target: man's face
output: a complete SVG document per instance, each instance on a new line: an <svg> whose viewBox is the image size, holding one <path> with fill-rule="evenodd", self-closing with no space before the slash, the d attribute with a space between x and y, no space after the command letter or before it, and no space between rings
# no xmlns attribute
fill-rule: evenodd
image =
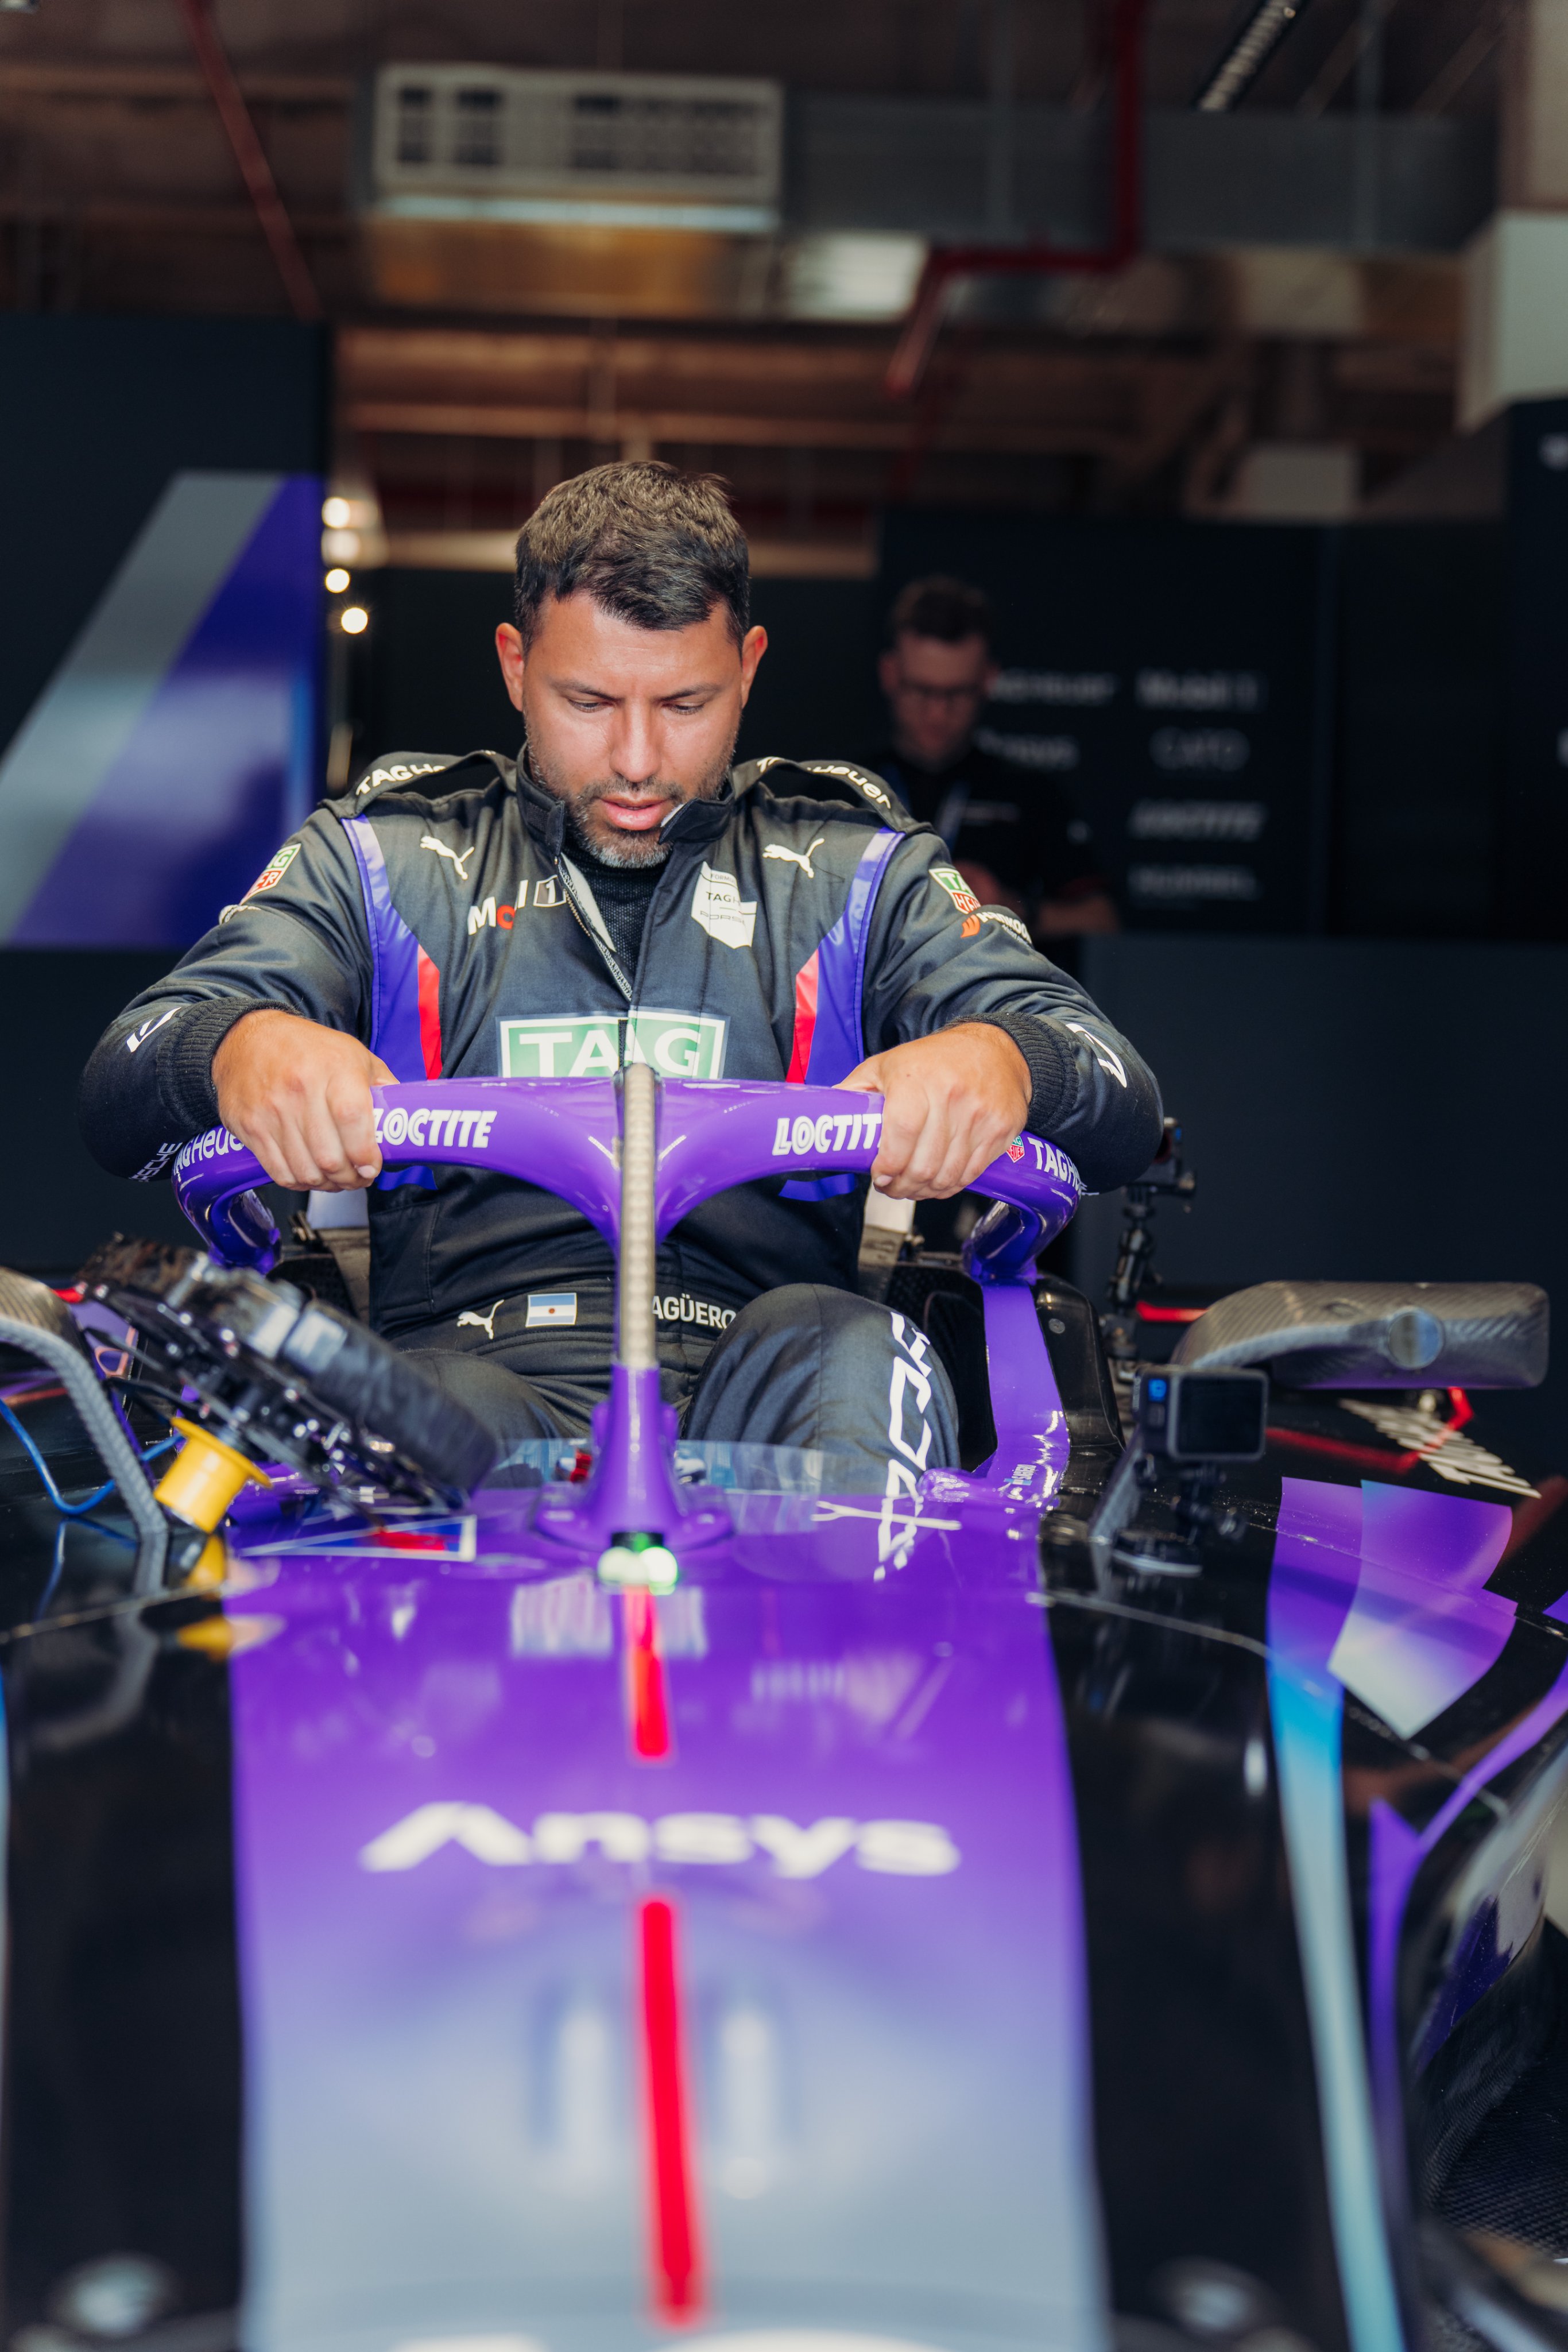
<svg viewBox="0 0 1568 2352"><path fill-rule="evenodd" d="M768 638L758 626L737 646L719 604L700 623L680 630L647 630L622 621L580 593L545 605L526 650L517 629L505 624L497 632L497 651L510 698L525 718L530 770L538 782L567 803L569 828L578 844L606 863L624 866L658 865L667 855L659 828L684 801L714 796L728 771L742 710Z"/></svg>
<svg viewBox="0 0 1568 2352"><path fill-rule="evenodd" d="M895 749L920 768L939 770L962 752L998 674L985 639L977 634L952 643L904 632L880 659L878 678L889 704Z"/></svg>

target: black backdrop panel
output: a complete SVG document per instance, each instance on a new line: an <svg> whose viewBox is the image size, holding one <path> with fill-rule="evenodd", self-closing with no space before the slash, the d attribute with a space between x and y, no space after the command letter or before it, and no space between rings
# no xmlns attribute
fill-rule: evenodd
<svg viewBox="0 0 1568 2352"><path fill-rule="evenodd" d="M329 352L325 331L285 321L0 316L0 543L12 556L0 572L0 745L8 740L58 665L172 477L186 470L316 473L322 470L326 442Z"/></svg>
<svg viewBox="0 0 1568 2352"><path fill-rule="evenodd" d="M755 681L740 734L739 756L746 759L775 754L793 758L863 759L878 737L883 709L874 677L880 614L873 582L763 579L753 583L752 617L768 630L769 643Z"/></svg>
<svg viewBox="0 0 1568 2352"><path fill-rule="evenodd" d="M1321 657L1333 587L1325 535L1313 528L1103 520L1009 518L896 509L885 518L879 595L884 606L909 579L933 572L954 573L980 584L997 603L1002 688L980 730L983 744L1064 785L1090 823L1127 923L1137 928L1290 932L1322 927L1325 910L1331 690Z"/></svg>
<svg viewBox="0 0 1568 2352"><path fill-rule="evenodd" d="M0 979L14 1014L0 1034L0 1083L14 1112L0 1181L0 1265L59 1275L73 1273L93 1245L115 1231L193 1244L194 1235L176 1207L168 1183L135 1184L107 1175L93 1162L77 1131L76 1100L81 1072L104 1026L140 992L168 971L172 959L167 952L0 949Z"/></svg>
<svg viewBox="0 0 1568 2352"><path fill-rule="evenodd" d="M1551 1376L1544 1389L1486 1400L1486 1420L1531 1468L1568 1471L1568 1228L1556 1207L1568 1145L1568 1096L1540 1079L1556 1066L1568 1004L1568 948L1495 942L1123 938L1086 940L1081 965L1085 986L1150 1060L1170 1112L1182 1118L1199 1190L1190 1215L1165 1205L1157 1211L1157 1263L1170 1281L1238 1287L1270 1278L1529 1279L1548 1289L1555 1324ZM1114 1258L1121 1195L1088 1201L1070 1231L1075 1279L1100 1300ZM1489 1123L1477 1127L1469 1074L1489 1073Z"/></svg>
<svg viewBox="0 0 1568 2352"><path fill-rule="evenodd" d="M511 580L504 574L391 569L364 576L361 584L372 626L350 653L357 765L393 750L464 751L480 745L514 752L521 729L501 681L493 643L496 626L511 617ZM752 618L767 629L769 641L742 725L738 756L843 757L862 754L875 736L880 707L874 686L876 607L869 582L761 579L752 584Z"/></svg>
<svg viewBox="0 0 1568 2352"><path fill-rule="evenodd" d="M1339 535L1338 754L1333 928L1371 936L1483 937L1492 928L1498 795L1501 778L1504 536L1501 525L1487 522L1361 524Z"/></svg>
<svg viewBox="0 0 1568 2352"><path fill-rule="evenodd" d="M1510 639L1509 728L1500 863L1500 929L1514 937L1568 940L1568 399L1521 404L1511 412L1509 423Z"/></svg>
<svg viewBox="0 0 1568 2352"><path fill-rule="evenodd" d="M1370 936L1482 937L1492 924L1504 724L1505 542L1498 524L1359 524L1344 530L984 519L900 512L886 520L884 575L878 581L758 580L752 607L770 639L740 731L740 756L865 757L884 723L873 671L883 614L902 580L937 564L978 579L998 598L1007 692L1049 698L998 700L983 716L985 734L1024 748L1084 805L1134 928L1203 931L1326 929ZM518 730L494 658L493 630L511 609L506 575L389 570L358 583L374 615L367 636L350 646L357 762L395 750L515 749ZM1533 743L1541 773L1531 807L1514 792L1513 899L1533 891L1536 934L1568 918L1558 877L1568 860L1531 853L1568 793L1559 759L1568 609L1557 641L1543 625L1538 670L1521 692L1514 766ZM1334 767L1332 887L1327 850L1329 768ZM1547 565L1548 621L1560 591Z"/></svg>
<svg viewBox="0 0 1568 2352"><path fill-rule="evenodd" d="M371 614L371 626L350 652L355 768L398 750L460 753L483 746L513 754L520 740L521 722L505 690L493 642L497 626L511 618L511 576L500 573L389 569L362 575L356 584Z"/></svg>

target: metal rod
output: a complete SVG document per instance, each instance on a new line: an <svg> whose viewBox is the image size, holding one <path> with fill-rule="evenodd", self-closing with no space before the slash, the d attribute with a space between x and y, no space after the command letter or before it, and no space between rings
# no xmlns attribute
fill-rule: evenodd
<svg viewBox="0 0 1568 2352"><path fill-rule="evenodd" d="M246 101L211 16L209 0L177 0L181 14L216 110L297 319L311 323L323 318L323 307Z"/></svg>
<svg viewBox="0 0 1568 2352"><path fill-rule="evenodd" d="M79 1341L47 1327L56 1302L42 1286L5 1270L0 1273L0 1339L47 1364L58 1377L115 1485L135 1528L139 1548L131 1589L141 1593L159 1590L162 1583L170 1524L155 1499L141 1464Z"/></svg>
<svg viewBox="0 0 1568 2352"><path fill-rule="evenodd" d="M643 1372L657 1366L653 1300L656 1281L655 1196L657 1087L652 1070L644 1062L631 1062L622 1072L621 1087L622 1136L617 1360L625 1370Z"/></svg>
<svg viewBox="0 0 1568 2352"><path fill-rule="evenodd" d="M1303 15L1309 0L1260 0L1228 44L1225 52L1206 75L1192 103L1197 111L1229 112L1238 105L1270 60L1276 47Z"/></svg>

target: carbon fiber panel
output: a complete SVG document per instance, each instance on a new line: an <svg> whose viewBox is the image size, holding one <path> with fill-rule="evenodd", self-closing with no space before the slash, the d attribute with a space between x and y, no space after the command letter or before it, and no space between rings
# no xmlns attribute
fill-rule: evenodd
<svg viewBox="0 0 1568 2352"><path fill-rule="evenodd" d="M1536 1387L1545 1377L1548 1357L1548 1303L1545 1292L1529 1283L1274 1282L1256 1286L1219 1300L1183 1334L1172 1360L1218 1367L1264 1365L1285 1385L1306 1388L1407 1389L1420 1385L1511 1388Z"/></svg>

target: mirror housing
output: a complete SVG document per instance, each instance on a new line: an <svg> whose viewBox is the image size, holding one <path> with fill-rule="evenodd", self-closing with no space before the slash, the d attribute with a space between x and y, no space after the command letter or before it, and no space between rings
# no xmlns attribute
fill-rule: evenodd
<svg viewBox="0 0 1568 2352"><path fill-rule="evenodd" d="M1171 1359L1176 1364L1224 1367L1263 1366L1281 1386L1324 1390L1409 1389L1427 1386L1490 1389L1527 1388L1541 1384L1548 1366L1549 1306L1544 1291L1522 1282L1417 1283L1274 1281L1239 1291L1218 1301L1186 1329Z"/></svg>

